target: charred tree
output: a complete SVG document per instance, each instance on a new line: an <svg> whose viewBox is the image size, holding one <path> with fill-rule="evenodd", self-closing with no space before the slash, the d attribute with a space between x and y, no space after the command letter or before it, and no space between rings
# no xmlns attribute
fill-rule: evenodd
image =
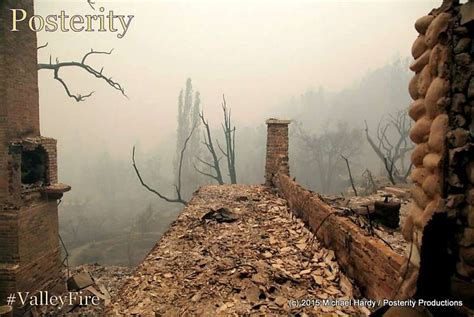
<svg viewBox="0 0 474 317"><path fill-rule="evenodd" d="M352 187L354 192L355 196L359 196L358 195L354 182L352 175L348 158L344 156L341 153L341 157L346 163L351 184Z"/></svg>
<svg viewBox="0 0 474 317"><path fill-rule="evenodd" d="M235 164L235 134L236 128L232 125L231 116L231 108L228 108L226 102L225 95L223 95L223 101L222 106L224 117L224 123L222 123L222 127L224 132L225 140L225 149L222 148L218 142L218 146L223 155L226 157L229 175L231 184L237 184L237 178Z"/></svg>
<svg viewBox="0 0 474 317"><path fill-rule="evenodd" d="M196 126L193 126L188 136L185 140L180 152L180 156L178 168L178 173L177 184L174 185L176 194L176 196L171 198L162 194L157 190L149 186L143 179L136 164L135 157L135 146L133 147L132 156L132 164L136 174L142 186L162 199L168 202L173 203L180 203L186 206L189 203L183 198L182 191L182 183L181 179L182 175L182 171L184 156L188 143L192 136Z"/></svg>
<svg viewBox="0 0 474 317"><path fill-rule="evenodd" d="M335 129L324 128L322 134L313 134L303 130L300 124L295 123L295 134L301 143L301 147L305 153L309 152L307 164L314 165L316 174L315 176L318 180L320 188L317 189L325 193L330 193L336 181L340 179L340 172L344 167L342 156L347 158L352 157L356 157L360 152L360 146L362 142L362 138L361 131L354 129L349 129L346 122L338 122Z"/></svg>
<svg viewBox="0 0 474 317"><path fill-rule="evenodd" d="M208 167L212 170L214 170L215 174L207 173L201 170L195 166L196 171L203 175L211 178L217 181L221 186L224 182L220 166L220 161L222 157L218 157L212 138L208 121L205 119L203 111L199 115L204 128L203 143L206 147L208 151L212 158L212 162L210 163L204 160L197 156L197 159L203 164Z"/></svg>
<svg viewBox="0 0 474 317"><path fill-rule="evenodd" d="M409 153L414 147L409 138L409 133L411 126L411 122L407 115L406 111L399 111L394 114L391 114L387 120L381 119L378 125L377 130L376 141L374 141L370 135L367 122L365 122L365 130L366 138L371 147L378 157L384 164L385 169L392 184L396 184L398 182L405 182L408 176L412 166L411 165L406 169L405 162Z"/></svg>

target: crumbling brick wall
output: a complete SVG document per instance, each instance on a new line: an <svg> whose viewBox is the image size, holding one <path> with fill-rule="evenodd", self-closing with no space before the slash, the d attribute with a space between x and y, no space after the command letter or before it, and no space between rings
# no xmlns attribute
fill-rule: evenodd
<svg viewBox="0 0 474 317"><path fill-rule="evenodd" d="M414 296L435 298L446 296L459 296L465 304L472 305L474 293L473 285L474 271L474 212L472 208L473 195L472 146L472 105L474 101L474 82L472 78L473 67L472 50L474 3L460 5L458 1L444 1L441 7L415 21L415 28L419 34L412 47L412 54L415 59L410 68L415 74L409 85L409 93L413 100L408 112L415 122L409 135L416 145L412 157L414 168L411 175L414 185L412 189L413 201L403 230L406 240L411 242L410 253L410 260L404 268L409 274L404 282L402 297Z"/></svg>
<svg viewBox="0 0 474 317"><path fill-rule="evenodd" d="M288 129L289 120L268 119L266 169L265 176L267 185L276 187L281 195L287 200L292 211L305 222L308 226L324 244L335 252L338 263L347 275L355 280L365 296L372 299L384 299L393 297L399 285L400 270L404 257L391 249L378 239L367 235L362 229L345 216L336 215L336 210L325 203L316 195L302 187L290 178L288 164L288 150L289 146Z"/></svg>
<svg viewBox="0 0 474 317"><path fill-rule="evenodd" d="M40 136L38 84L37 49L36 33L24 26L17 32L11 32L11 15L10 8L20 8L26 10L30 17L33 13L33 0L1 0L0 5L0 305L4 304L8 293L19 291L34 293L41 290L52 291L56 285L59 289L64 288L58 234L58 215L57 200L68 187L58 186L56 140ZM22 184L22 156L28 151L33 151L39 148L45 153L47 158L44 166L45 176L41 181L33 184ZM21 310L16 309L14 314L20 314Z"/></svg>
<svg viewBox="0 0 474 317"><path fill-rule="evenodd" d="M366 232L348 218L336 214L336 210L321 200L318 196L302 187L286 175L279 173L274 177L273 183L278 189L280 193L287 201L295 214L306 223L312 232L316 233L318 239L335 252L337 261L347 275L355 280L364 296L371 299L391 299L395 295L400 284L400 270L404 257L392 250L379 239L366 234Z"/></svg>

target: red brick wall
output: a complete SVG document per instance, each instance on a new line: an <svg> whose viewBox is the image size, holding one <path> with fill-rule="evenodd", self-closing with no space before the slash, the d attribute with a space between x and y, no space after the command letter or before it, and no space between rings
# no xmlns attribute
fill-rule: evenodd
<svg viewBox="0 0 474 317"><path fill-rule="evenodd" d="M25 265L30 262L34 261L42 255L51 251L59 248L58 231L58 221L57 204L55 200L51 202L45 202L38 205L22 209L18 213L18 224L19 254L22 265ZM37 242L41 240L41 244Z"/></svg>
<svg viewBox="0 0 474 317"><path fill-rule="evenodd" d="M5 299L5 294L14 291L29 291L33 293L39 290L47 290L48 284L55 284L62 278L60 256L60 249L58 237L58 221L57 204L55 200L50 202L45 201L36 205L25 207L19 210L4 211L0 212L0 304Z"/></svg>
<svg viewBox="0 0 474 317"><path fill-rule="evenodd" d="M29 15L33 15L33 0L0 0L0 306L4 303L7 293L15 291L28 291L32 294L40 290L50 290L55 283L64 289L63 276L61 272L60 249L58 235L58 215L56 199L50 201L37 190L26 195L21 188L21 148L42 146L48 154L48 165L47 176L49 183L57 183L57 163L56 140L40 137L37 56L37 43L36 34L24 28L17 32L11 32L11 13L8 8L20 8L28 11ZM12 144L18 145L15 149Z"/></svg>
<svg viewBox="0 0 474 317"><path fill-rule="evenodd" d="M65 289L64 281L64 277L61 271L61 266L59 261L57 261L60 256L60 249L53 249L48 252L43 254L33 262L26 265L22 265L16 273L17 278L16 285L16 289L22 291L26 290L35 293L42 290L46 290L53 291L53 287L60 291Z"/></svg>
<svg viewBox="0 0 474 317"><path fill-rule="evenodd" d="M47 155L47 169L46 174L47 184L54 184L58 182L57 165L57 140L51 138L41 137L34 138L28 138L22 141L23 150L33 151L38 147L42 147L46 151Z"/></svg>
<svg viewBox="0 0 474 317"><path fill-rule="evenodd" d="M18 266L13 265L5 266L7 265L3 265L1 266L0 267L0 305L4 305L5 304L5 300L9 293L11 293L16 289L16 285L15 270Z"/></svg>
<svg viewBox="0 0 474 317"><path fill-rule="evenodd" d="M11 13L8 8L21 8L33 14L33 0L2 0L0 3L0 41L0 58L2 66L0 70L0 99L2 104L2 108L6 107L8 122L8 127L7 131L10 138L14 138L39 135L39 101L37 67L37 44L36 33L29 30L26 26L28 24L22 24L19 32L11 32Z"/></svg>
<svg viewBox="0 0 474 317"><path fill-rule="evenodd" d="M42 291L48 290L53 294L57 292L60 293L65 290L64 277L61 271L61 266L59 261L56 260L60 257L60 249L56 249L44 254L43 254L33 262L26 265L4 265L0 266L0 305L4 305L7 295L16 291L28 291L32 294Z"/></svg>
<svg viewBox="0 0 474 317"><path fill-rule="evenodd" d="M0 212L0 263L13 263L17 262L19 258L18 253L18 236L17 232L18 214L17 210L5 210Z"/></svg>
<svg viewBox="0 0 474 317"><path fill-rule="evenodd" d="M371 299L392 299L400 285L401 277L400 271L404 257L396 253L379 240L365 234L360 227L347 218L335 215L328 216L334 209L322 201L315 195L302 187L287 176L282 174L278 174L274 179L274 184L278 189L283 197L287 200L293 212L300 218L305 221L312 231L318 230L316 235L326 246L334 251L339 264L346 274L355 280L365 296Z"/></svg>
<svg viewBox="0 0 474 317"><path fill-rule="evenodd" d="M37 62L37 45L36 34L24 28L17 32L11 32L11 13L8 8L21 8L33 13L33 0L1 0L0 5L0 120L0 204L11 196L9 188L8 174L10 161L8 154L8 146L12 139L28 136L39 136L39 108Z"/></svg>
<svg viewBox="0 0 474 317"><path fill-rule="evenodd" d="M48 161L47 178L50 184L54 184L58 182L57 161L57 141L54 139L48 138L44 138L42 144L46 151L48 155Z"/></svg>

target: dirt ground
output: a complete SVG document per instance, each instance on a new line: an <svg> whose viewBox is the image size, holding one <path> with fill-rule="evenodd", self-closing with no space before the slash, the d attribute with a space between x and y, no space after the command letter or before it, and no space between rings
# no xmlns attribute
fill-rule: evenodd
<svg viewBox="0 0 474 317"><path fill-rule="evenodd" d="M264 186L227 185L223 186L208 186L201 188L144 261L126 281L117 296L113 297L108 314L139 314L143 316L222 315L279 315L298 314L302 316L338 315L343 316L365 315L369 313L368 308L346 305L334 306L321 304L323 300L344 300L361 297L350 281L340 270L333 252L322 247L300 220L293 217L286 205L286 201L280 198Z"/></svg>

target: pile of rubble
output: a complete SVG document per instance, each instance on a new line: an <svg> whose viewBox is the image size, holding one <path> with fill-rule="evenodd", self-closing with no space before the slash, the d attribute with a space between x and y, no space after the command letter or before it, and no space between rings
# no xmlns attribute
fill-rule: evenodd
<svg viewBox="0 0 474 317"><path fill-rule="evenodd" d="M332 299L342 300L356 298L360 296L348 278L340 271L333 252L322 247L301 221L293 217L285 202L263 186L224 185L202 187L194 196L192 200L140 266L124 285L117 297L113 297L109 313L117 314L164 315L213 315L282 314L318 315L325 313L340 315L369 314L368 310L362 307L346 306L327 306L291 307L290 300L305 299L317 300Z"/></svg>
<svg viewBox="0 0 474 317"><path fill-rule="evenodd" d="M320 196L326 203L339 210L344 210L349 211L345 214L360 227L366 230L367 235L373 235L379 238L393 250L400 254L405 254L407 249L407 243L401 233L400 228L402 227L408 212L410 197L409 188L385 187L380 189L375 193L365 196L355 196L349 197L328 195ZM378 209L385 205L394 208L388 212L393 212L396 220L394 224L392 219L377 219ZM391 226L384 225L386 221L393 222Z"/></svg>
<svg viewBox="0 0 474 317"><path fill-rule="evenodd" d="M73 276L76 276L84 274L90 275L93 283L90 286L94 287L97 291L94 291L93 295L99 295L100 300L98 305L76 306L71 311L71 315L84 316L95 316L103 314L107 305L108 306L112 297L117 296L119 290L122 286L127 278L131 275L132 269L126 267L112 266L103 266L96 263L94 264L87 264L76 267L69 273ZM99 290L100 294L97 293Z"/></svg>
<svg viewBox="0 0 474 317"><path fill-rule="evenodd" d="M88 305L81 305L77 300L72 304L66 299L64 305L45 305L32 307L31 312L31 316L99 316L104 314L106 308L110 303L110 299L118 294L118 290L123 284L126 278L130 276L132 270L130 268L114 266L102 266L98 264L85 264L71 269L71 271L63 271L68 281L68 291L60 296L64 298L69 298L68 292L76 292L82 296L95 296L99 298L97 306L88 302Z"/></svg>

